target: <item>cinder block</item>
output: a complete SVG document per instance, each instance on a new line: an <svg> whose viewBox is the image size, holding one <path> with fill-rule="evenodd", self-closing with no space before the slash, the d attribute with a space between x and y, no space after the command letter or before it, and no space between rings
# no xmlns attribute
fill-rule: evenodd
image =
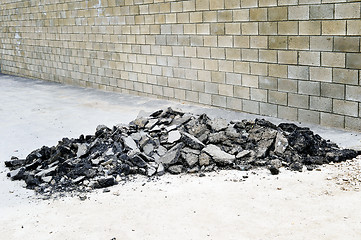
<svg viewBox="0 0 361 240"><path fill-rule="evenodd" d="M219 107L224 107L224 109L227 105L227 98L223 96L216 95L212 95L212 105Z"/></svg>
<svg viewBox="0 0 361 240"><path fill-rule="evenodd" d="M267 8L254 8L250 9L250 20L253 21L267 21Z"/></svg>
<svg viewBox="0 0 361 240"><path fill-rule="evenodd" d="M233 61L225 61L219 60L219 71L228 72L233 72Z"/></svg>
<svg viewBox="0 0 361 240"><path fill-rule="evenodd" d="M295 94L289 93L288 96L288 106L293 107L299 108L303 108L308 109L309 107L309 96L305 95Z"/></svg>
<svg viewBox="0 0 361 240"><path fill-rule="evenodd" d="M226 0L225 3L225 8L228 9L235 9L240 8L240 1L238 0Z"/></svg>
<svg viewBox="0 0 361 240"><path fill-rule="evenodd" d="M225 0L209 0L210 2L210 10L215 10L224 9L224 6Z"/></svg>
<svg viewBox="0 0 361 240"><path fill-rule="evenodd" d="M238 10L233 10L233 21L249 21L249 9L240 9Z"/></svg>
<svg viewBox="0 0 361 240"><path fill-rule="evenodd" d="M278 79L273 77L261 77L263 76L259 77L259 87L263 89L276 90L277 90L278 86Z"/></svg>
<svg viewBox="0 0 361 240"><path fill-rule="evenodd" d="M337 114L323 113L322 111L320 119L321 125L328 126L326 127L344 128L345 122L345 118L344 116L336 115Z"/></svg>
<svg viewBox="0 0 361 240"><path fill-rule="evenodd" d="M218 46L221 47L232 47L233 45L233 40L232 36L218 36Z"/></svg>
<svg viewBox="0 0 361 240"><path fill-rule="evenodd" d="M316 67L311 67L310 70L310 80L326 82L332 82L332 68Z"/></svg>
<svg viewBox="0 0 361 240"><path fill-rule="evenodd" d="M260 22L259 25L259 34L262 35L277 35L278 33L277 34L278 23L276 22Z"/></svg>
<svg viewBox="0 0 361 240"><path fill-rule="evenodd" d="M298 4L298 0L278 0L278 6L294 5L297 5Z"/></svg>
<svg viewBox="0 0 361 240"><path fill-rule="evenodd" d="M341 84L325 83L321 83L321 95L322 97L326 97L340 99L345 99L345 85Z"/></svg>
<svg viewBox="0 0 361 240"><path fill-rule="evenodd" d="M199 47L196 49L197 53L197 57L200 58L210 58L210 48L206 47ZM204 67L204 63L201 67L203 69ZM193 58L191 61L192 63Z"/></svg>
<svg viewBox="0 0 361 240"><path fill-rule="evenodd" d="M298 91L298 82L297 80L285 79L278 79L278 90L284 92L297 93Z"/></svg>
<svg viewBox="0 0 361 240"><path fill-rule="evenodd" d="M259 112L259 107L260 103L256 101L247 100L243 100L242 103L242 108L244 112L252 113L255 114L259 114L260 110Z"/></svg>
<svg viewBox="0 0 361 240"><path fill-rule="evenodd" d="M227 103L227 108L235 110L242 111L242 99L240 99L232 97L227 97L227 101L226 105Z"/></svg>
<svg viewBox="0 0 361 240"><path fill-rule="evenodd" d="M250 69L249 62L240 62L236 61L238 62L234 62L234 72L239 73L243 73L248 74L250 73Z"/></svg>
<svg viewBox="0 0 361 240"><path fill-rule="evenodd" d="M294 21L281 21L283 22L278 22L278 34L283 35L298 35L298 22Z"/></svg>
<svg viewBox="0 0 361 240"><path fill-rule="evenodd" d="M217 21L217 11L204 11L203 13L202 11L203 17L203 22L211 23L212 22L216 23Z"/></svg>
<svg viewBox="0 0 361 240"><path fill-rule="evenodd" d="M185 90L181 89L174 89L174 95L176 99L185 100Z"/></svg>
<svg viewBox="0 0 361 240"><path fill-rule="evenodd" d="M267 96L268 98L267 90L254 88L251 88L251 100L253 100L261 102L267 102Z"/></svg>
<svg viewBox="0 0 361 240"><path fill-rule="evenodd" d="M261 102L260 105L260 114L262 115L274 117L277 117L277 109L278 111L277 105L273 104L265 103Z"/></svg>
<svg viewBox="0 0 361 240"><path fill-rule="evenodd" d="M211 81L215 83L225 83L225 73L223 72L212 72L212 79Z"/></svg>
<svg viewBox="0 0 361 240"><path fill-rule="evenodd" d="M346 21L344 20L333 20L331 21L322 21L322 35L345 35L346 33Z"/></svg>
<svg viewBox="0 0 361 240"><path fill-rule="evenodd" d="M241 8L250 8L257 7L258 5L258 0L240 0L241 2Z"/></svg>
<svg viewBox="0 0 361 240"><path fill-rule="evenodd" d="M267 76L268 74L268 68L267 64L263 63L250 63L251 74L263 76Z"/></svg>
<svg viewBox="0 0 361 240"><path fill-rule="evenodd" d="M257 88L259 84L258 76L250 75L244 75L246 74L242 75L242 86L249 87Z"/></svg>
<svg viewBox="0 0 361 240"><path fill-rule="evenodd" d="M310 6L309 15L310 13L310 19L333 19L334 15L334 5L332 4L324 4L320 5L316 5Z"/></svg>
<svg viewBox="0 0 361 240"><path fill-rule="evenodd" d="M298 109L298 121L305 123L320 124L320 113L317 111L308 110L304 109Z"/></svg>
<svg viewBox="0 0 361 240"><path fill-rule="evenodd" d="M343 53L336 53L328 52L324 52L321 54L322 62L322 66L331 67L345 67L345 54Z"/></svg>
<svg viewBox="0 0 361 240"><path fill-rule="evenodd" d="M220 95L233 97L233 85L221 84L219 84L219 93Z"/></svg>
<svg viewBox="0 0 361 240"><path fill-rule="evenodd" d="M183 4L183 11L186 12L195 11L196 7L195 9L195 5L196 1L184 1Z"/></svg>
<svg viewBox="0 0 361 240"><path fill-rule="evenodd" d="M258 55L259 57L258 50L256 49L242 49L242 60L249 61L258 61Z"/></svg>
<svg viewBox="0 0 361 240"><path fill-rule="evenodd" d="M348 84L353 85L358 85L358 71L356 70L340 69L334 68L333 71L333 82L338 83Z"/></svg>
<svg viewBox="0 0 361 240"><path fill-rule="evenodd" d="M346 68L357 69L361 69L361 54L359 53L347 53L346 56Z"/></svg>
<svg viewBox="0 0 361 240"><path fill-rule="evenodd" d="M223 23L212 23L211 26L211 35L224 35L225 33L225 24Z"/></svg>
<svg viewBox="0 0 361 240"><path fill-rule="evenodd" d="M242 35L258 35L258 23L256 22L251 22L247 23L243 23L241 24L242 30L241 29Z"/></svg>
<svg viewBox="0 0 361 240"><path fill-rule="evenodd" d="M360 39L357 37L334 37L334 51L349 52L359 52L360 46Z"/></svg>
<svg viewBox="0 0 361 240"><path fill-rule="evenodd" d="M266 7L277 6L277 0L259 0L259 7Z"/></svg>
<svg viewBox="0 0 361 240"><path fill-rule="evenodd" d="M249 43L250 37L248 36L234 36L234 47L239 48L249 48L250 44Z"/></svg>
<svg viewBox="0 0 361 240"><path fill-rule="evenodd" d="M219 84L215 83L207 82L205 82L205 93L214 94L218 94L219 92Z"/></svg>
<svg viewBox="0 0 361 240"><path fill-rule="evenodd" d="M309 79L309 67L303 66L288 66L288 77L294 79L301 79L305 80Z"/></svg>
<svg viewBox="0 0 361 240"><path fill-rule="evenodd" d="M260 62L275 63L277 63L277 51L273 50L261 50L263 49L259 50L259 58Z"/></svg>
<svg viewBox="0 0 361 240"><path fill-rule="evenodd" d="M203 70L199 70L198 73L198 80L208 82L212 81L211 80L211 72L209 71Z"/></svg>
<svg viewBox="0 0 361 240"><path fill-rule="evenodd" d="M211 58L218 59L225 59L225 49L223 48L211 48Z"/></svg>
<svg viewBox="0 0 361 240"><path fill-rule="evenodd" d="M321 21L301 21L303 22L299 22L299 34L302 35L321 35Z"/></svg>
<svg viewBox="0 0 361 240"><path fill-rule="evenodd" d="M273 103L279 105L287 105L287 93L275 91L271 91L271 89L268 94L268 101L269 103Z"/></svg>
<svg viewBox="0 0 361 240"><path fill-rule="evenodd" d="M297 108L294 108L282 106L278 106L278 117L281 118L289 120L296 121L298 117L298 113Z"/></svg>
<svg viewBox="0 0 361 240"><path fill-rule="evenodd" d="M347 35L351 35L360 36L361 34L361 20L348 20L347 23Z"/></svg>
<svg viewBox="0 0 361 240"><path fill-rule="evenodd" d="M197 31L197 34L205 35L209 35L210 33L210 25L208 24L197 24L196 27Z"/></svg>
<svg viewBox="0 0 361 240"><path fill-rule="evenodd" d="M223 11L219 11L217 12L218 18L218 22L231 22L233 19L232 11L230 10L221 10Z"/></svg>
<svg viewBox="0 0 361 240"><path fill-rule="evenodd" d="M299 64L302 65L316 66L320 66L320 52L310 52L300 51L299 54Z"/></svg>
<svg viewBox="0 0 361 240"><path fill-rule="evenodd" d="M310 46L310 42L309 37L303 36L291 36L289 37L288 38L288 48L294 50L308 50Z"/></svg>
<svg viewBox="0 0 361 240"><path fill-rule="evenodd" d="M332 100L331 98L327 98L321 97L310 96L310 109L312 110L316 110L324 112L332 112Z"/></svg>
<svg viewBox="0 0 361 240"><path fill-rule="evenodd" d="M250 48L255 48L262 49L262 48L266 49L267 47L267 36L251 36L250 39Z"/></svg>
<svg viewBox="0 0 361 240"><path fill-rule="evenodd" d="M272 8L268 8L268 20L271 21L283 21L288 19L288 12L287 7L270 7Z"/></svg>
<svg viewBox="0 0 361 240"><path fill-rule="evenodd" d="M290 6L292 7L288 7L288 19L291 20L308 20L309 18L309 7L307 6Z"/></svg>
<svg viewBox="0 0 361 240"><path fill-rule="evenodd" d="M288 74L287 65L269 64L268 65L268 72L269 76L274 77L282 78L286 78Z"/></svg>
<svg viewBox="0 0 361 240"><path fill-rule="evenodd" d="M239 85L243 84L241 82L242 76L241 74L233 73L226 73L226 84L230 84L235 86L237 85Z"/></svg>
<svg viewBox="0 0 361 240"><path fill-rule="evenodd" d="M332 51L333 47L333 37L329 37L321 36L320 37L316 36L314 37L310 37L310 50L327 51Z"/></svg>
<svg viewBox="0 0 361 240"><path fill-rule="evenodd" d="M217 47L218 44L217 40L218 42L217 38L218 40L217 36L204 36L204 46L211 47Z"/></svg>
<svg viewBox="0 0 361 240"><path fill-rule="evenodd" d="M204 104L211 105L211 103L212 105L211 94L204 93L200 92L199 95L199 103Z"/></svg>
<svg viewBox="0 0 361 240"><path fill-rule="evenodd" d="M203 12L191 12L190 15L190 23L201 23L203 18L202 13Z"/></svg>
<svg viewBox="0 0 361 240"><path fill-rule="evenodd" d="M278 63L285 64L297 64L297 58L298 60L297 51L278 51Z"/></svg>
<svg viewBox="0 0 361 240"><path fill-rule="evenodd" d="M226 23L225 26L225 34L234 35L240 35L241 31L241 24L239 23Z"/></svg>
<svg viewBox="0 0 361 240"><path fill-rule="evenodd" d="M250 88L246 87L238 86L234 86L234 96L237 97L244 99L250 99Z"/></svg>
<svg viewBox="0 0 361 240"><path fill-rule="evenodd" d="M360 3L342 3L340 4L335 4L335 19L345 19L356 18L360 18Z"/></svg>
<svg viewBox="0 0 361 240"><path fill-rule="evenodd" d="M356 131L361 132L361 118L345 117L345 128L348 129Z"/></svg>
<svg viewBox="0 0 361 240"><path fill-rule="evenodd" d="M361 102L361 86L346 86L346 100L356 101Z"/></svg>
<svg viewBox="0 0 361 240"><path fill-rule="evenodd" d="M229 60L234 60L238 61L241 60L241 51L240 49L232 48L227 48L226 51L226 59Z"/></svg>
<svg viewBox="0 0 361 240"><path fill-rule="evenodd" d="M196 10L199 11L205 10L209 10L209 0L195 0L196 6Z"/></svg>
<svg viewBox="0 0 361 240"><path fill-rule="evenodd" d="M269 49L287 49L287 47L288 41L287 36L270 36L268 37L269 41L269 45L268 43Z"/></svg>
<svg viewBox="0 0 361 240"><path fill-rule="evenodd" d="M347 101L335 99L333 101L333 112L336 113L343 115L345 115L354 117L358 117L358 104L357 102Z"/></svg>
<svg viewBox="0 0 361 240"><path fill-rule="evenodd" d="M302 81L298 81L298 93L303 94L309 95L320 96L320 82Z"/></svg>
<svg viewBox="0 0 361 240"><path fill-rule="evenodd" d="M192 91L203 92L205 91L205 83L201 81L192 81Z"/></svg>

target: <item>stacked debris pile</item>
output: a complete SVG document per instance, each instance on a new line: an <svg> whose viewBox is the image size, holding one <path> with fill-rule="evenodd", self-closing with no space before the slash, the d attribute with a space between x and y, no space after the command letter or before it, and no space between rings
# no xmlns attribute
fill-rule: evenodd
<svg viewBox="0 0 361 240"><path fill-rule="evenodd" d="M337 145L323 139L307 128L302 128L290 123L282 123L277 126L263 119L235 121L229 122L221 118L211 119L206 115L195 115L178 111L170 108L154 112L148 117L140 117L126 125L119 125L109 128L103 125L98 126L94 135L81 136L76 139L63 138L57 146L49 147L45 146L32 152L24 159L13 158L4 164L11 170L7 175L13 180L24 180L27 187L41 193L51 194L56 192L87 191L96 188L103 188L111 186L125 179L128 175L141 174L149 177L162 175L167 172L172 174L189 173L200 173L222 169L229 169L248 170L258 167L268 168L272 174L278 174L281 166L292 170L301 171L305 167L311 171L315 166L332 162L338 162L358 156L356 151L347 149L341 150Z"/></svg>

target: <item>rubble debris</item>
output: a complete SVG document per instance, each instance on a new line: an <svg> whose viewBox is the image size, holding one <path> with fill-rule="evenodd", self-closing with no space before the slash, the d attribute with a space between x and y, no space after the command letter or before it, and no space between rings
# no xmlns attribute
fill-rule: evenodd
<svg viewBox="0 0 361 240"><path fill-rule="evenodd" d="M14 180L24 180L27 188L48 196L55 193L64 192L86 192L98 188L107 188L124 180L131 175L139 174L149 177L160 176L168 172L172 174L193 173L203 177L205 172L221 169L234 169L246 171L259 167L267 168L274 175L279 174L281 167L301 172L304 168L311 170L322 164L344 161L355 157L360 153L349 149L341 149L335 144L323 139L308 128L299 127L294 124L282 123L277 126L263 119L235 121L229 122L221 118L211 119L205 114L195 115L178 111L169 108L154 112L148 117L143 116L138 118L126 125L122 124L109 128L103 125L98 126L94 135L82 135L76 139L63 138L56 146L49 147L45 146L32 152L24 159L13 158L9 161L5 161L5 166L11 169L7 176Z"/></svg>

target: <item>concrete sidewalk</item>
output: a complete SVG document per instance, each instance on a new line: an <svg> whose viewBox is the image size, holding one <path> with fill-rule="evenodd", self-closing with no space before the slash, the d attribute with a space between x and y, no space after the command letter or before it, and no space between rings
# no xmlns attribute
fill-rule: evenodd
<svg viewBox="0 0 361 240"><path fill-rule="evenodd" d="M195 113L206 113L211 117L222 117L230 120L251 119L259 116L213 108L198 106L148 98L108 92L63 85L55 83L4 75L0 75L0 198L1 205L0 210L0 225L14 218L11 210L19 213L19 209L32 212L26 206L28 198L32 199L33 192L22 188L22 182L11 182L6 176L6 171L3 162L13 156L24 158L33 150L45 145L51 146L56 145L58 140L64 137L77 137L81 134L93 134L97 125L103 124L111 127L119 123L127 123L136 118L140 111L150 112L168 107L178 108ZM361 149L361 133L346 131L304 124L301 126L307 126L323 137L337 143L342 147L351 147ZM265 118L277 124L283 120L271 118ZM153 239L152 237L136 238L136 237L128 239ZM17 239L16 235L9 235L8 239ZM90 239L107 239L96 237L92 234ZM258 235L243 235L250 237L258 237ZM76 239L65 235L65 239ZM204 187L205 191L211 191L208 187ZM34 216L34 212L28 213L29 216ZM312 213L312 209L304 213ZM204 239L203 234L202 237L192 239ZM165 239L166 233L163 237L158 239ZM187 238L188 235L179 235ZM250 190L254 185L249 185ZM148 191L154 191L151 187ZM33 203L29 204L34 207ZM62 239L60 235L58 239Z"/></svg>

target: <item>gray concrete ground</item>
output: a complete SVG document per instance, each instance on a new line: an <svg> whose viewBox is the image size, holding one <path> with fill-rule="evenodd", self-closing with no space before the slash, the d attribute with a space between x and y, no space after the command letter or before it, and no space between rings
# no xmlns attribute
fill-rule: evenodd
<svg viewBox="0 0 361 240"><path fill-rule="evenodd" d="M6 178L6 171L3 162L13 156L23 158L33 150L45 145L51 146L56 145L58 140L64 137L77 137L81 134L93 134L97 125L102 124L112 126L121 123L127 123L136 118L140 111L150 112L170 106L195 113L206 113L213 117L220 116L229 120L251 119L258 116L213 108L134 96L63 85L55 83L4 75L0 75L0 212L0 236L8 236L4 239L16 239L33 234L29 239L82 239L82 235L76 235L76 231L89 231L89 239L109 239L113 234L118 235L118 239L167 239L169 232L166 221L159 220L159 224L154 223L157 234L146 227L136 235L124 235L128 238L119 238L130 229L112 230L117 227L111 223L108 230L97 225L95 233L87 226L74 224L79 228L73 228L67 224L66 219L55 220L59 212L55 209L67 209L66 204L73 204L81 209L79 202L51 202L47 203L52 210L47 210L46 204L40 201L34 200L33 192L22 188L22 182L12 182ZM361 148L361 133L351 132L311 125L303 124L322 136L335 142L343 147ZM237 239L262 239L272 236L272 229L285 222L281 219L269 225L270 227L263 235L230 229L239 235L222 235L220 231L209 230L213 235L213 239ZM199 180L195 180L190 177L190 182L199 193L194 195L202 204L207 195L213 198L215 193L208 187L199 188ZM228 217L222 213L217 217L212 215L211 219L207 219L210 213L205 213L204 217L187 218L190 222L197 221L206 221L208 225L227 229L228 220L223 221L221 225L208 221L218 221L218 217ZM168 239L203 239L207 237L206 230L202 228L196 233L182 234L181 230L173 230L180 235ZM353 237L360 233L355 227L361 227L361 218L355 220L353 228L346 228L349 232L348 239L358 239ZM341 199L332 199L324 206L326 211L333 211L333 204L343 205L338 201L343 201L352 195L342 195ZM256 213L248 213L244 216L252 218L251 222L260 228L265 227L256 219L252 219L259 217ZM305 220L299 220L300 226L307 227L307 214L311 214L315 210L311 208L304 211L305 215L301 215ZM286 181L283 186L288 186L299 178L292 174L282 178ZM291 231L283 226L284 234L278 233L279 239L287 239L292 236ZM76 217L71 219L86 222L80 215L91 217L83 212L73 212ZM33 219L40 219L48 224L53 230L44 229ZM255 185L241 185L241 191L249 191L252 196L252 189ZM329 235L322 235L316 228L311 231L316 239L330 239L316 237ZM274 179L266 174L262 177L270 178L266 185L275 188ZM32 224L32 230L25 231L19 228L28 222ZM174 196L193 196L191 192L182 194L173 186L172 190L178 193ZM88 202L84 211L91 211L98 206ZM51 221L59 221L70 229L61 229ZM49 219L36 213L37 205L42 206L38 213L49 214ZM235 192L231 186L220 186L225 191ZM293 195L304 194L296 191L288 193L291 198L298 198ZM177 207L172 205L166 211L181 211ZM271 221L272 217L263 212L258 214L266 217L267 221ZM283 120L272 118L266 118L277 124ZM169 228L179 227L185 231L181 226L169 223ZM361 203L356 198L352 198L351 204ZM134 197L142 198L140 192L136 190ZM125 210L129 216L136 216L134 212ZM58 234L53 237L46 235L53 231ZM353 209L350 205L347 213L352 215ZM253 180L258 186L264 184L258 180ZM133 192L128 185L124 191ZM352 197L358 196L360 200L360 193L353 193ZM310 181L307 186L313 186L315 182ZM99 201L106 201L101 197L95 197ZM123 221L133 222L124 216ZM188 228L192 228L192 224L185 224ZM243 200L247 204L247 194ZM184 208L190 208L183 204L179 204ZM60 213L59 218L67 218ZM150 187L149 193L156 190ZM303 228L295 229L301 233ZM156 199L161 205L163 200ZM310 204L315 204L310 200L306 200ZM336 216L342 218L342 212ZM230 199L238 199L238 195ZM166 188L166 183L160 185ZM123 191L118 186L117 191ZM290 205L291 210L296 205ZM233 221L234 215L228 221ZM272 199L277 202L281 199ZM214 211L218 208L213 205ZM285 218L290 216L284 213ZM314 178L318 179L324 174ZM222 198L221 201L229 201ZM231 210L222 209L226 212ZM313 175L318 173L307 173ZM28 220L18 220L23 218ZM339 219L335 222L343 221Z"/></svg>

